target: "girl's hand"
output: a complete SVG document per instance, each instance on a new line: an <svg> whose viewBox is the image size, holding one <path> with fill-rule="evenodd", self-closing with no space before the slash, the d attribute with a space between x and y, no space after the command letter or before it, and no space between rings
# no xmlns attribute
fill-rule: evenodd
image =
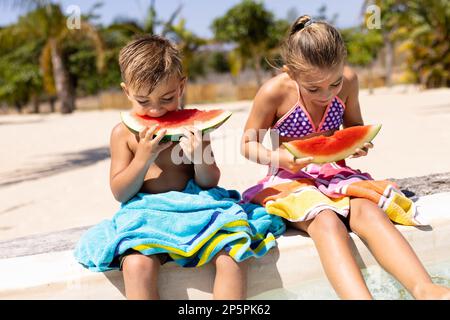
<svg viewBox="0 0 450 320"><path fill-rule="evenodd" d="M293 173L297 172L312 162L313 157L295 158L290 152L283 148L278 148L277 150L272 152L272 165L276 166L283 169L287 170Z"/></svg>
<svg viewBox="0 0 450 320"><path fill-rule="evenodd" d="M370 142L364 144L363 148L358 148L356 149L354 154L350 156L349 155L349 159L356 158L363 156L365 156L368 154L368 150L372 148L373 148L373 144Z"/></svg>
<svg viewBox="0 0 450 320"><path fill-rule="evenodd" d="M180 146L182 149L184 154L192 163L197 164L201 164L203 159L203 147L202 134L201 130L191 126L182 128L183 135L180 139Z"/></svg>
<svg viewBox="0 0 450 320"><path fill-rule="evenodd" d="M159 154L161 152L169 147L173 143L170 141L162 144L158 144L165 135L166 131L165 129L161 130L157 133L156 137L153 138L153 136L158 127L157 125L152 125L154 126L148 127L139 133L139 142L137 148L135 157L141 160L146 162L155 160Z"/></svg>

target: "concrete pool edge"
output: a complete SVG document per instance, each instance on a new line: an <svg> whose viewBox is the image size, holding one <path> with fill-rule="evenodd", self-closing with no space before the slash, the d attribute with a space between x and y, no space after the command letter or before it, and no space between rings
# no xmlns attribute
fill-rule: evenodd
<svg viewBox="0 0 450 320"><path fill-rule="evenodd" d="M72 250L65 250L54 252L48 252L32 255L12 256L11 252L7 258L0 259L0 299L125 299L121 272L93 273L83 268L73 259ZM248 285L248 296L252 297L268 290L285 287L297 283L325 277L314 244L310 238L294 230L290 230L278 240L278 247L259 260L251 259L249 264ZM429 220L431 227L411 227L397 226L408 240L424 263L437 262L450 256L450 192L421 197L417 202ZM183 269L171 264L162 267L159 284L161 299L211 299L214 275L213 267L209 265L196 269ZM362 269L377 264L365 245L355 234L351 233L354 253ZM20 246L20 240L3 242L4 246L14 243L14 246ZM27 237L26 242L21 243L28 246L33 240ZM76 236L81 229L71 234ZM54 236L50 241L55 241ZM65 234L61 231L60 236Z"/></svg>

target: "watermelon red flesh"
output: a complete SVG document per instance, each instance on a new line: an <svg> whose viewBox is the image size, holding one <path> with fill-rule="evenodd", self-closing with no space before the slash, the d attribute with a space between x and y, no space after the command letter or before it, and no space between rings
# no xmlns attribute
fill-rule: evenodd
<svg viewBox="0 0 450 320"><path fill-rule="evenodd" d="M291 142L282 143L296 158L313 157L313 163L324 163L342 160L353 154L357 148L362 148L366 142L370 142L376 136L382 125L368 125L366 126L356 126L336 131L333 135L328 137L324 136L317 136L309 139L289 141Z"/></svg>
<svg viewBox="0 0 450 320"><path fill-rule="evenodd" d="M193 126L203 131L213 128L217 128L227 120L231 116L231 112L220 109L204 111L196 109L186 109L184 110L180 110L169 112L160 117L141 116L127 112L122 112L121 115L122 120L127 127L134 132L139 132L146 128L156 124L159 125L159 128L167 130L166 136L182 136L182 127Z"/></svg>
<svg viewBox="0 0 450 320"><path fill-rule="evenodd" d="M154 124L158 124L162 128L168 129L172 128L176 128L181 126L185 126L194 125L195 122L204 122L215 118L224 112L221 110L217 110L201 111L197 109L186 109L167 113L161 117L156 118L147 116L141 116L135 115L140 119L144 125L149 126Z"/></svg>

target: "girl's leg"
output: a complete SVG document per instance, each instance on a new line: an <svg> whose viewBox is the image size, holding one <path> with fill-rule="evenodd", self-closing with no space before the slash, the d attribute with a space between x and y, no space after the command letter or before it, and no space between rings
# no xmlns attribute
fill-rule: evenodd
<svg viewBox="0 0 450 320"><path fill-rule="evenodd" d="M219 300L242 300L246 299L247 281L247 263L246 261L238 263L225 252L219 252L213 260L216 268L216 273L213 292L213 298Z"/></svg>
<svg viewBox="0 0 450 320"><path fill-rule="evenodd" d="M157 283L157 278L160 265L160 260L157 255L147 256L138 253L134 253L125 257L123 263L123 272L126 296L130 300L158 300L159 298Z"/></svg>
<svg viewBox="0 0 450 320"><path fill-rule="evenodd" d="M317 215L314 219L303 222L291 223L294 227L307 232L313 240L318 251L325 272L331 284L338 295L342 299L372 299L371 295L366 285L358 265L352 253L348 231L346 227L334 211L328 210L324 210Z"/></svg>
<svg viewBox="0 0 450 320"><path fill-rule="evenodd" d="M376 259L383 268L392 275L417 299L432 299L450 297L450 289L433 284L430 277L407 241L393 224L385 213L374 203L366 199L354 198L350 204L350 215L349 219L350 227L359 237L365 241Z"/></svg>

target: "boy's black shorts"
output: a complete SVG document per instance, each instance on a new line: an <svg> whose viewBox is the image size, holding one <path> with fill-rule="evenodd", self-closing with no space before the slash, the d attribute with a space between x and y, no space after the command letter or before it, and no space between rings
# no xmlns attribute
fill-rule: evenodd
<svg viewBox="0 0 450 320"><path fill-rule="evenodd" d="M126 250L123 254L118 257L119 263L119 267L120 271L122 271L123 263L126 257L133 254L143 254L138 251L130 248L131 249ZM167 253L162 253L164 254L157 254L155 255L159 258L161 265L162 265L166 263L171 260L171 259Z"/></svg>

